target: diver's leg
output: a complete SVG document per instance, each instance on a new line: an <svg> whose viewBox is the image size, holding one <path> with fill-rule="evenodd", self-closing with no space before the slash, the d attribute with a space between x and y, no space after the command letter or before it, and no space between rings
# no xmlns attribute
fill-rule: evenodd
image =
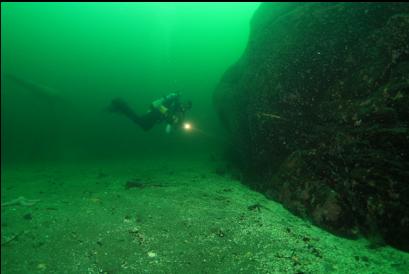
<svg viewBox="0 0 409 274"><path fill-rule="evenodd" d="M137 115L130 107L126 102L121 99L117 98L117 99L112 100L111 104L109 108L110 111L113 112L121 114L125 116L138 125L146 131L152 128L155 122L153 120L151 116L153 116L148 114L141 116Z"/></svg>
<svg viewBox="0 0 409 274"><path fill-rule="evenodd" d="M149 130L156 124L160 121L160 113L157 112L153 110L152 112L152 110L139 117L139 121L140 125L145 131Z"/></svg>

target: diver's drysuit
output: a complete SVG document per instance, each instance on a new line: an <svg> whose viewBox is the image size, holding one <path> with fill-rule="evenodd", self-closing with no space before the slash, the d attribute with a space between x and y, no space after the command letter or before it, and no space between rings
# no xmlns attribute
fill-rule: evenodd
<svg viewBox="0 0 409 274"><path fill-rule="evenodd" d="M146 131L150 130L153 126L162 122L166 122L166 132L169 133L172 127L175 126L180 125L183 121L184 116L187 110L191 108L191 103L189 102L186 104L182 104L180 100L180 93L172 93L152 102L148 111L143 115L137 115L129 106L126 102L119 98L112 100L109 110L123 115L127 117Z"/></svg>

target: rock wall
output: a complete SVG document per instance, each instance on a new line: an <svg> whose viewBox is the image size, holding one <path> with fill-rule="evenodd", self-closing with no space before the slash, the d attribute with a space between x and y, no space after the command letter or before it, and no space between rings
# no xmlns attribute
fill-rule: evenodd
<svg viewBox="0 0 409 274"><path fill-rule="evenodd" d="M409 136L408 131L409 111L409 6L405 3L263 3L253 17L248 45L241 59L226 72L214 93L214 101L221 120L227 130L232 143L231 158L241 170L247 183L282 203L295 213L311 219L314 223L335 233L347 236L355 236L361 233L409 251Z"/></svg>

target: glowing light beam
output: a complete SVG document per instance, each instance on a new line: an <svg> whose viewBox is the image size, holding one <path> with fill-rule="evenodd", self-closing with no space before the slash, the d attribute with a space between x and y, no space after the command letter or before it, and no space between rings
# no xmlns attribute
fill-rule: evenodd
<svg viewBox="0 0 409 274"><path fill-rule="evenodd" d="M187 131L193 130L192 129L192 125L189 123L187 122L183 124L183 129Z"/></svg>

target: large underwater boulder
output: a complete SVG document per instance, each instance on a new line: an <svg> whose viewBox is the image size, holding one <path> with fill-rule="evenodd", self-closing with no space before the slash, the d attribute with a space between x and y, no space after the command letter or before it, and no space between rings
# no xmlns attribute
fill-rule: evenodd
<svg viewBox="0 0 409 274"><path fill-rule="evenodd" d="M402 249L409 250L409 136L408 132L409 112L409 6L405 3L263 3L253 17L248 45L242 57L225 73L214 94L216 108L233 144L231 157L242 171L246 182L256 189L281 202L289 209L297 214L311 219L314 223L335 233L347 236L354 236L361 233L387 242Z"/></svg>

